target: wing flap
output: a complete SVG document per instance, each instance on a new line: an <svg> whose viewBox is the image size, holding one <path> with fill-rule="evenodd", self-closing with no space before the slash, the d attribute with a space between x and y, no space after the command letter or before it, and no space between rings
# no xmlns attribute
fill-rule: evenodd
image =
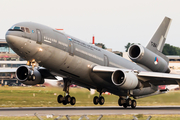
<svg viewBox="0 0 180 120"><path fill-rule="evenodd" d="M153 72L139 72L137 76L139 80L142 80L144 82L148 82L155 85L165 85L174 84L178 84L177 81L180 81L180 75L176 74L163 73Z"/></svg>
<svg viewBox="0 0 180 120"><path fill-rule="evenodd" d="M180 75L176 74L163 73L153 72L139 72L138 75L138 77L145 77L152 78L165 79L170 79L173 80L171 79L176 80L180 80Z"/></svg>

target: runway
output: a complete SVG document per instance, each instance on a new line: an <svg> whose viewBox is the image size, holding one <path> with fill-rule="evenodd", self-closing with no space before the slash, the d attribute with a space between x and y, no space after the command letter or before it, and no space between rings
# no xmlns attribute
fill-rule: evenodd
<svg viewBox="0 0 180 120"><path fill-rule="evenodd" d="M109 107L105 107L101 106L103 107L35 107L17 108L0 108L0 116L34 116L34 113L37 113L42 116L47 115L53 114L56 115L113 115L132 114L150 114L148 115L157 114L180 114L180 106L158 106L154 107L148 106L140 106L135 109L133 109L129 108L125 109L121 107L113 107L115 106Z"/></svg>

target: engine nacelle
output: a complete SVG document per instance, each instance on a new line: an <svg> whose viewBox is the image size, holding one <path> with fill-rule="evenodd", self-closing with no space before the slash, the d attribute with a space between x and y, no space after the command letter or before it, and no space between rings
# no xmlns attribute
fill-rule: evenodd
<svg viewBox="0 0 180 120"><path fill-rule="evenodd" d="M125 71L118 70L114 71L111 77L113 83L117 86L120 86L118 87L122 89L131 90L137 88L139 88L141 84L138 79L136 75L135 76L134 72L130 71Z"/></svg>
<svg viewBox="0 0 180 120"><path fill-rule="evenodd" d="M37 69L38 68L34 68L34 71L31 66L27 66L23 65L25 66L20 66L16 71L16 78L22 83L27 84L25 85L30 85L43 84L44 82L44 77L43 79L40 73Z"/></svg>
<svg viewBox="0 0 180 120"><path fill-rule="evenodd" d="M169 67L168 66L168 62L160 56L146 48L140 45L132 45L128 50L128 55L130 59L134 62L139 63L147 67L153 71L158 72L164 72L169 73L170 71Z"/></svg>

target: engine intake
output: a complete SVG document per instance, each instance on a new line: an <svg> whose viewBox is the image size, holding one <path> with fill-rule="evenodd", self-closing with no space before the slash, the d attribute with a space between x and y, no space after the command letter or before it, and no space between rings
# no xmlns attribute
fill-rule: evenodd
<svg viewBox="0 0 180 120"><path fill-rule="evenodd" d="M125 71L117 70L115 71L114 71L111 77L113 83L117 86L119 86L119 88L129 90L137 88L140 84L140 83L137 77L134 73L130 71Z"/></svg>
<svg viewBox="0 0 180 120"><path fill-rule="evenodd" d="M142 46L134 45L130 47L129 51L129 55L132 59L136 59L141 56L141 55L145 52L141 50L144 50L140 47Z"/></svg>
<svg viewBox="0 0 180 120"><path fill-rule="evenodd" d="M161 53L159 53L157 54L144 47L140 45L135 45L137 44L130 46L130 48L128 50L128 55L130 59L134 62L139 63L142 65L146 66L147 67L153 71L158 72L168 72L166 73L170 72L170 70L168 66L168 61L167 61L162 57L167 57L165 56Z"/></svg>
<svg viewBox="0 0 180 120"><path fill-rule="evenodd" d="M37 69L38 68L34 68L34 71L31 66L20 66L16 71L16 76L19 81L27 85L31 85L42 84L44 83L44 77L43 79L40 73Z"/></svg>

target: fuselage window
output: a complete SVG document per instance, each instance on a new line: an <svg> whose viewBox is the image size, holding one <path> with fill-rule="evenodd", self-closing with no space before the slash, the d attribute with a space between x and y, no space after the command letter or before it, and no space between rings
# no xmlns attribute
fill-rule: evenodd
<svg viewBox="0 0 180 120"><path fill-rule="evenodd" d="M27 33L31 33L30 32L29 28L25 28Z"/></svg>

